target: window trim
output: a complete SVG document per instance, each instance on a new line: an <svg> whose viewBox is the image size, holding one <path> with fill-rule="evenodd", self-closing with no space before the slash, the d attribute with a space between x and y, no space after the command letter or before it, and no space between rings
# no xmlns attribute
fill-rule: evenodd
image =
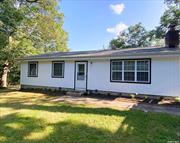
<svg viewBox="0 0 180 143"><path fill-rule="evenodd" d="M52 65L51 76L53 78L64 78L64 75L65 71L64 73L65 69L65 62L63 61L52 61ZM54 76L54 63L62 63L63 64L62 68L63 68L62 72L62 76Z"/></svg>
<svg viewBox="0 0 180 143"><path fill-rule="evenodd" d="M29 61L28 64L28 77L38 77L38 68L39 64L38 66L38 61ZM37 66L36 71L36 75L30 75L30 64L36 64L36 68Z"/></svg>
<svg viewBox="0 0 180 143"><path fill-rule="evenodd" d="M123 83L129 83L144 84L151 84L151 58L138 58L136 59L111 59L110 62L110 82ZM143 60L141 61L148 60L149 62L149 70L148 74L149 72L149 78L148 76L149 80L148 82L144 81L137 81L137 71L138 73L137 68L137 62L135 62L135 81L124 81L124 61L126 60L130 61L128 60L138 61ZM122 80L112 80L112 70L111 72L112 66L112 62L114 61L122 61L122 66L123 64L122 71L123 69L122 73L122 77L123 75Z"/></svg>

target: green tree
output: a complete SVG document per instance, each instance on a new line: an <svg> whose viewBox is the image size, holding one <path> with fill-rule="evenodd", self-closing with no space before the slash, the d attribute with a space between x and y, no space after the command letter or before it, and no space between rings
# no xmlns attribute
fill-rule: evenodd
<svg viewBox="0 0 180 143"><path fill-rule="evenodd" d="M131 26L125 31L121 33L120 34L117 38L112 40L110 43L109 47L113 49L116 48L130 48L143 47L149 45L149 39L147 37L148 33L144 27L143 27L141 23L138 23L138 24Z"/></svg>
<svg viewBox="0 0 180 143"><path fill-rule="evenodd" d="M161 26L165 27L166 28L167 28L169 24L179 25L177 24L179 24L180 12L179 8L176 6L170 6L164 13L160 19L160 22Z"/></svg>
<svg viewBox="0 0 180 143"><path fill-rule="evenodd" d="M7 76L10 71L10 77L14 77L13 73L17 74L19 69L17 67L17 63L15 59L24 56L34 54L43 53L51 51L67 51L67 33L63 30L62 26L63 22L63 14L57 10L57 1L51 0L36 0L38 1L30 0L4 0L0 5L0 52L0 77L1 86L6 87L7 85ZM12 78L15 79L17 78Z"/></svg>
<svg viewBox="0 0 180 143"><path fill-rule="evenodd" d="M57 1L55 0L38 0L38 3L33 4L33 5L26 2L25 5L28 5L29 9L26 12L26 18L21 28L24 38L32 39L30 40L33 41L34 46L43 52L56 51L67 51L67 34L63 29L62 27L63 23L63 14L58 11L57 8Z"/></svg>
<svg viewBox="0 0 180 143"><path fill-rule="evenodd" d="M13 58L16 53L13 51L15 50L12 46L13 41L12 38L14 35L23 19L23 15L22 11L16 8L14 8L15 1L13 0L8 0L10 1L5 1L0 4L0 13L1 11L0 20L0 36L1 34L0 43L0 66L1 71L0 74L2 75L1 78L1 83L3 87L6 87L7 85L7 77L9 70L10 60L11 62Z"/></svg>
<svg viewBox="0 0 180 143"><path fill-rule="evenodd" d="M180 2L180 0L164 0L164 2L168 5L174 5L175 3L177 6Z"/></svg>
<svg viewBox="0 0 180 143"><path fill-rule="evenodd" d="M169 25L172 24L178 26L176 27L180 27L180 1L178 0L165 0L165 4L167 4L167 8L163 14L160 19L160 25L156 27L155 31L154 35L155 33L156 38L160 39L164 38L164 37Z"/></svg>
<svg viewBox="0 0 180 143"><path fill-rule="evenodd" d="M117 38L111 40L109 46L111 49L123 48L127 48L129 46L126 45L127 37L127 33L126 32L122 32Z"/></svg>

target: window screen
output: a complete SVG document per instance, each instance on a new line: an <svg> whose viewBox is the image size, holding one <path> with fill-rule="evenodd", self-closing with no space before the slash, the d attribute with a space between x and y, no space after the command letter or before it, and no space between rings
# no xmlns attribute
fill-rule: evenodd
<svg viewBox="0 0 180 143"><path fill-rule="evenodd" d="M64 77L64 62L53 62L53 70L52 68L53 72L52 70L52 76L55 77Z"/></svg>
<svg viewBox="0 0 180 143"><path fill-rule="evenodd" d="M38 75L38 70L37 67L38 69L37 65L38 67L38 62L29 62L28 67L28 76L31 77L37 77Z"/></svg>
<svg viewBox="0 0 180 143"><path fill-rule="evenodd" d="M145 61L137 61L137 81L148 82L149 80L149 61L147 60Z"/></svg>
<svg viewBox="0 0 180 143"><path fill-rule="evenodd" d="M135 81L135 61L124 61L124 80L127 81Z"/></svg>
<svg viewBox="0 0 180 143"><path fill-rule="evenodd" d="M122 79L122 61L113 61L112 64L112 71L111 69L112 73L112 80L117 81L121 81Z"/></svg>

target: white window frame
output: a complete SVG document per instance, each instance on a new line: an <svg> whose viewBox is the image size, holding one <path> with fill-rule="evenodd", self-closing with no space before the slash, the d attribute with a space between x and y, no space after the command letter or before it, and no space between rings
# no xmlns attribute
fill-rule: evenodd
<svg viewBox="0 0 180 143"><path fill-rule="evenodd" d="M112 59L110 62L110 68L111 66L110 71L110 82L116 82L131 83L139 83L150 84L151 82L151 59ZM134 81L126 80L124 80L124 73L127 72L131 72L131 70L125 70L124 67L124 61L135 61L135 70L132 70L133 73L134 71L135 76L134 74L135 79ZM122 80L113 80L112 75L115 70L112 70L112 66L113 64L111 63L115 62L118 61L122 61L122 71L117 70L120 72L122 72ZM147 71L143 71L137 70L137 62L140 61L148 61L148 69ZM138 81L137 78L137 73L139 72L148 72L148 81Z"/></svg>
<svg viewBox="0 0 180 143"><path fill-rule="evenodd" d="M52 78L64 78L64 74L65 66L65 62L63 61L52 61ZM54 75L54 64L56 63L61 63L62 65L62 75L56 76L58 75Z"/></svg>

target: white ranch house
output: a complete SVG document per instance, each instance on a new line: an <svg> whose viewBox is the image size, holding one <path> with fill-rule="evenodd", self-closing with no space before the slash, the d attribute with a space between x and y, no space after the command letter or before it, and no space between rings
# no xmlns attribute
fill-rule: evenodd
<svg viewBox="0 0 180 143"><path fill-rule="evenodd" d="M180 49L173 45L172 46L171 38L167 39L166 44L169 44L165 47L157 47L135 48L112 50L83 51L71 52L56 52L52 53L33 56L26 57L22 59L21 66L21 80L20 80L22 88L34 88L38 87L45 88L50 88L78 90L92 90L123 93L145 94L149 95L172 96L180 96Z"/></svg>

